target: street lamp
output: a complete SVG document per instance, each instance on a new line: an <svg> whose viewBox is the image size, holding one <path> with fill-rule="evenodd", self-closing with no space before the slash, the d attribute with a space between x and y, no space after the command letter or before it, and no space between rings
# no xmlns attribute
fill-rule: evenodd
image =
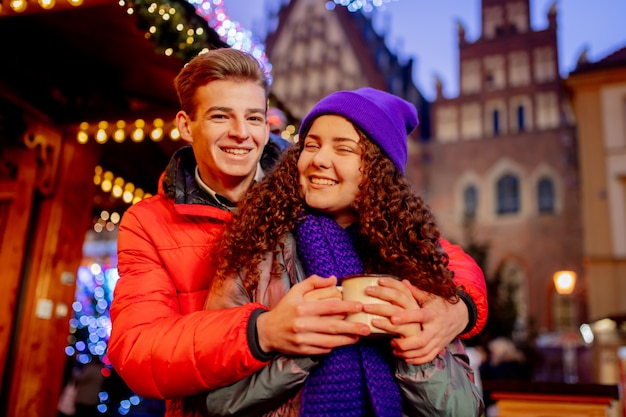
<svg viewBox="0 0 626 417"><path fill-rule="evenodd" d="M554 273L553 280L557 293L563 295L567 295L572 293L576 284L577 276L575 272L567 270L562 270Z"/></svg>
<svg viewBox="0 0 626 417"><path fill-rule="evenodd" d="M576 308L576 300L572 293L573 293L576 283L577 275L574 271L566 270L561 270L553 273L553 279L554 285L557 295L555 300L556 316L559 330L571 330L575 325L577 309Z"/></svg>
<svg viewBox="0 0 626 417"><path fill-rule="evenodd" d="M553 281L558 297L557 301L560 305L559 314L563 320L559 325L564 325L566 331L570 331L574 328L575 312L575 304L571 298L571 295L575 287L577 276L575 272L567 270L563 270L553 273ZM563 372L564 382L569 383L574 383L578 382L577 352L577 340L571 338L572 334L566 334L563 343Z"/></svg>

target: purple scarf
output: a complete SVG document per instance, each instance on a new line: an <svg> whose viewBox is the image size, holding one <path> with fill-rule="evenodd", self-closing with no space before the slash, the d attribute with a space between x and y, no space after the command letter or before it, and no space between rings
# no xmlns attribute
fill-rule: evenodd
<svg viewBox="0 0 626 417"><path fill-rule="evenodd" d="M402 399L388 360L390 350L379 343L362 341L357 344L334 349L311 372L305 383L300 416L307 417L359 417L363 416L398 417L402 416ZM335 275L339 281L345 276L364 272L362 264L354 246L354 237L348 231L343 229L332 219L322 215L307 213L305 220L297 226L295 232L298 254L301 260L307 276L315 274L325 277Z"/></svg>

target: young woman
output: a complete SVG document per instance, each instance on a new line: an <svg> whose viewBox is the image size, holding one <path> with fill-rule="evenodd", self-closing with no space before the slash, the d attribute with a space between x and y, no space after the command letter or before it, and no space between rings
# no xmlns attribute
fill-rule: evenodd
<svg viewBox="0 0 626 417"><path fill-rule="evenodd" d="M253 188L239 206L239 212L215 247L214 282L205 307L212 309L225 308L256 301L273 309L280 309L283 296L307 277L315 276L339 282L345 276L362 273L392 274L403 281L383 277L379 287L368 287L368 294L389 301L389 305L364 305L364 311L384 316L372 324L394 335L391 339L355 339L323 356L311 358L277 357L264 371L231 387L228 396L214 392L205 397L209 415L338 416L480 416L483 406L462 344L457 338L432 361L421 365L408 364L400 353L403 340L422 332L420 322L395 325L388 319L399 310L420 309L411 291L411 285L455 303L459 301L458 292L434 217L420 197L413 193L403 173L407 158L407 137L417 126L417 114L413 105L386 92L365 88L334 93L319 102L302 122L299 142L288 151L268 178ZM301 309L314 308L315 303L331 303L342 296L336 288L325 286L303 296ZM271 351L271 341L258 349ZM232 398L221 406L216 405L227 397ZM273 326L280 327L282 322L274 319Z"/></svg>

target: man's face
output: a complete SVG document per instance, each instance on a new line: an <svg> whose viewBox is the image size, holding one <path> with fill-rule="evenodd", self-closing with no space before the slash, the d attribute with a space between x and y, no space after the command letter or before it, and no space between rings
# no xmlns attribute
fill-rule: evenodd
<svg viewBox="0 0 626 417"><path fill-rule="evenodd" d="M195 98L197 109L193 119L182 110L177 116L178 127L184 140L192 144L202 180L216 192L228 195L230 191L236 190L242 187L247 188L254 177L258 161L269 138L269 128L266 118L266 107L267 101L264 89L251 81L241 82L220 80L211 82L196 91Z"/></svg>

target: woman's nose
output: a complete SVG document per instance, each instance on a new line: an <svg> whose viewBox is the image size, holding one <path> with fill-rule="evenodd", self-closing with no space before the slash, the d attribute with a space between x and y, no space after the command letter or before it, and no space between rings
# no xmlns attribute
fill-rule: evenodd
<svg viewBox="0 0 626 417"><path fill-rule="evenodd" d="M317 151L313 157L312 161L315 166L323 168L329 168L331 165L331 152L329 148L322 145Z"/></svg>

